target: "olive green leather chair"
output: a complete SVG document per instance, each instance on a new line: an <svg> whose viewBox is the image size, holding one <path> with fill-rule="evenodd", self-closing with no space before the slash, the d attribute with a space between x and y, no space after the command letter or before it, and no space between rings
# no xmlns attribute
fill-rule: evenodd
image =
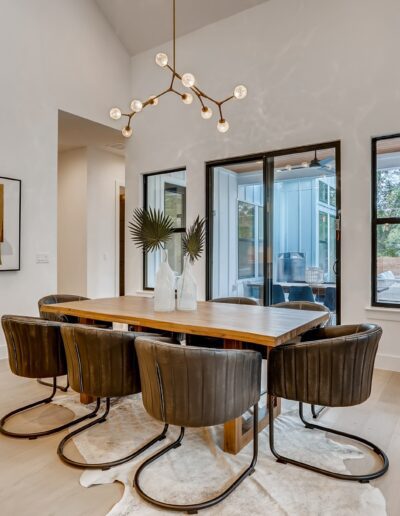
<svg viewBox="0 0 400 516"><path fill-rule="evenodd" d="M146 410L153 418L164 423L164 436L167 432L170 424L180 427L180 433L177 440L163 448L141 464L135 475L134 486L139 495L148 502L164 510L185 511L192 513L213 506L225 498L248 476L254 472L258 450L258 403L260 395L261 363L261 354L253 351L212 349L165 344L154 340L138 338L135 343L138 358L142 388L143 403ZM253 457L249 466L227 487L217 496L204 502L184 505L178 505L157 500L145 493L140 484L140 476L146 468L169 451L180 446L183 438L186 427L196 428L222 424L240 416L252 406L254 411L253 426Z"/></svg>
<svg viewBox="0 0 400 516"><path fill-rule="evenodd" d="M4 315L1 320L7 344L10 369L15 375L27 378L53 378L52 393L46 398L14 410L3 417L0 422L0 432L9 437L34 439L51 434L67 428L92 416L93 413L52 429L38 432L24 433L11 432L5 428L6 421L18 414L29 410L40 405L51 403L56 392L57 377L65 375L67 371L66 359L61 334L61 324L54 321L45 321L39 318L9 315Z"/></svg>
<svg viewBox="0 0 400 516"><path fill-rule="evenodd" d="M303 413L303 403L333 407L349 407L363 403L370 396L375 358L382 331L379 326L371 324L359 324L318 328L305 333L302 337L302 342L286 344L273 348L269 354L268 365L268 382L269 434L270 449L279 462L291 464L338 479L365 482L378 478L388 470L389 462L385 453L374 444L361 437L305 421ZM310 465L280 454L275 447L273 404L275 396L300 402L300 417L307 429L317 429L355 440L370 448L382 461L382 467L373 473L352 475L334 472Z"/></svg>
<svg viewBox="0 0 400 516"><path fill-rule="evenodd" d="M319 303L306 301L287 301L289 302L284 302L273 305L276 308L280 308L300 310L304 310L324 312L329 314L329 319L324 323L319 326L322 327L330 324L331 320L330 311L326 306ZM315 405L311 405L311 412L314 419L317 419L325 409L326 407L323 406L318 409Z"/></svg>
<svg viewBox="0 0 400 516"><path fill-rule="evenodd" d="M85 469L101 469L105 470L133 459L158 441L166 437L164 433L152 439L123 458L108 462L98 463L85 463L76 461L67 457L63 450L73 437L106 420L111 408L110 398L128 396L141 392L141 385L135 346L137 337L148 338L159 336L149 334L111 330L76 324L64 324L61 330L66 356L68 376L71 388L78 393L84 393L96 399L95 415L99 411L102 398L105 398L105 410L99 417L65 436L59 444L57 452L62 461L72 466ZM168 338L162 339L166 342L170 342Z"/></svg>

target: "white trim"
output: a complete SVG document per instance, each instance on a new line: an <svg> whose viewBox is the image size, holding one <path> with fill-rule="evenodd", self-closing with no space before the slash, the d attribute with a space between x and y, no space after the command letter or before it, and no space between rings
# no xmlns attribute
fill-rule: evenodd
<svg viewBox="0 0 400 516"><path fill-rule="evenodd" d="M115 180L115 256L114 272L115 278L115 285L114 290L115 296L119 296L119 266L120 258L119 247L120 249L119 234L120 205L119 201L120 187L125 187L125 183L119 180Z"/></svg>
<svg viewBox="0 0 400 516"><path fill-rule="evenodd" d="M7 346L5 345L0 345L0 360L2 359L6 359L8 356L7 350Z"/></svg>
<svg viewBox="0 0 400 516"><path fill-rule="evenodd" d="M150 290L137 290L135 294L141 297L153 298L154 296L154 291Z"/></svg>
<svg viewBox="0 0 400 516"><path fill-rule="evenodd" d="M369 306L365 308L366 314L368 319L373 320L391 321L400 322L400 306L398 310L398 308L378 307Z"/></svg>
<svg viewBox="0 0 400 516"><path fill-rule="evenodd" d="M400 372L400 356L385 354L378 353L376 357L375 368L380 369L398 372Z"/></svg>

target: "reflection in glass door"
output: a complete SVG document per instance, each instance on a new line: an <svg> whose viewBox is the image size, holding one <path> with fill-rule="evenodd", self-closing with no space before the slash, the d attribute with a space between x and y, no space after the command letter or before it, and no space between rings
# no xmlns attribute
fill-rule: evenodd
<svg viewBox="0 0 400 516"><path fill-rule="evenodd" d="M251 297L266 305L287 301L307 301L325 305L332 311L333 322L337 321L339 274L339 236L340 196L337 166L339 162L339 142L259 155L251 159L220 162L208 165L208 298L239 296Z"/></svg>
<svg viewBox="0 0 400 516"><path fill-rule="evenodd" d="M212 275L213 279L212 298L236 296L255 297L263 304L264 286L264 198L263 165L262 160L212 167L212 187Z"/></svg>
<svg viewBox="0 0 400 516"><path fill-rule="evenodd" d="M336 319L336 305L337 233L336 229L337 209L336 203L337 195L336 161L335 148L323 148L318 150L285 154L273 157L273 221L272 304L281 301L306 301L325 305L331 310L333 323Z"/></svg>

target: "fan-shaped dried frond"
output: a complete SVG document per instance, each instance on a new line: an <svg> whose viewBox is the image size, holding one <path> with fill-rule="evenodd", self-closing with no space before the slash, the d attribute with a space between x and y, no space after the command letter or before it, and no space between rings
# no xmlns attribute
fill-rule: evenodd
<svg viewBox="0 0 400 516"><path fill-rule="evenodd" d="M134 210L132 221L128 223L129 230L133 241L137 246L143 249L145 253L147 253L164 247L170 239L174 231L174 223L172 219L161 211L150 208L147 210L140 208Z"/></svg>
<svg viewBox="0 0 400 516"><path fill-rule="evenodd" d="M184 255L188 255L191 263L199 259L204 249L205 239L205 218L201 219L198 215L191 227L187 230L182 239L182 242Z"/></svg>

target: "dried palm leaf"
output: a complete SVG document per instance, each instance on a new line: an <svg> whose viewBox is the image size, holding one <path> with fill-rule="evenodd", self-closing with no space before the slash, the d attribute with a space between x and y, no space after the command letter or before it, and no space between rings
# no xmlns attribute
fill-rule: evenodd
<svg viewBox="0 0 400 516"><path fill-rule="evenodd" d="M129 230L133 241L137 246L143 249L145 253L164 248L174 232L174 223L172 219L161 211L150 208L147 210L140 208L134 210L132 221L128 223Z"/></svg>
<svg viewBox="0 0 400 516"><path fill-rule="evenodd" d="M204 249L205 239L205 218L201 219L198 215L191 227L187 230L183 236L182 241L184 255L189 257L191 263L199 259Z"/></svg>

